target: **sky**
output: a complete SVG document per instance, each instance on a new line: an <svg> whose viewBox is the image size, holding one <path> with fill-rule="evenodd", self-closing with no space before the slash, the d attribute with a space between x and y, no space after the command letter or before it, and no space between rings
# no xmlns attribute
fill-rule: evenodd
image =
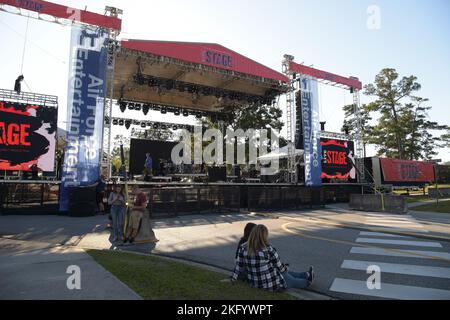
<svg viewBox="0 0 450 320"><path fill-rule="evenodd" d="M372 83L380 70L387 67L396 69L401 76L416 75L422 86L419 95L430 100L429 105L434 108L429 112L430 119L450 126L450 18L450 0L388 0L384 1L348 0L321 0L315 1L293 0L166 0L162 1L114 0L84 0L58 1L54 2L103 14L105 5L118 7L124 11L121 38L219 43L280 72L283 54L294 55L297 62L344 76L356 76L365 84ZM0 51L0 88L13 88L14 81L22 70L26 80L22 90L59 96L59 127L65 127L70 28L29 18L27 34L27 18L0 11L0 39L2 47ZM321 85L319 89L320 116L322 121L327 121L326 131L340 131L344 117L342 110L343 105L352 103L352 96L343 90ZM440 149L437 158L450 162L450 149ZM180 124L187 118L174 116L163 120ZM148 120L161 120L161 114L149 112ZM361 96L362 103L372 101L369 97ZM113 134L124 133L124 129L115 128ZM374 155L374 147L369 147L368 156ZM374 15L373 6L378 9L379 15ZM141 112L130 117L143 117ZM283 96L279 107L284 108ZM24 52L25 34L27 38Z"/></svg>

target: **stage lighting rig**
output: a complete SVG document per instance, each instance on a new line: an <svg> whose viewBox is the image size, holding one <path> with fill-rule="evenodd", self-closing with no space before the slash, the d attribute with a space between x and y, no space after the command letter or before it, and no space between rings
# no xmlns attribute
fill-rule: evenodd
<svg viewBox="0 0 450 320"><path fill-rule="evenodd" d="M149 104L145 104L142 106L142 110L145 116L146 115L147 115L150 109L150 105Z"/></svg>
<svg viewBox="0 0 450 320"><path fill-rule="evenodd" d="M135 108L135 104L131 102L129 103L128 104L128 109L130 110L134 110Z"/></svg>
<svg viewBox="0 0 450 320"><path fill-rule="evenodd" d="M189 116L189 112L187 110L183 110L183 115L184 117L188 117Z"/></svg>
<svg viewBox="0 0 450 320"><path fill-rule="evenodd" d="M175 117L176 116L179 116L180 114L180 109L176 109L174 112Z"/></svg>
<svg viewBox="0 0 450 320"><path fill-rule="evenodd" d="M120 101L119 103L120 109L122 113L125 112L125 111L127 107L127 103L123 101Z"/></svg>
<svg viewBox="0 0 450 320"><path fill-rule="evenodd" d="M122 119L120 120L119 120L118 124L121 126L125 125L124 124L124 120Z"/></svg>
<svg viewBox="0 0 450 320"><path fill-rule="evenodd" d="M131 124L131 120L125 120L125 128L128 129L130 128Z"/></svg>
<svg viewBox="0 0 450 320"><path fill-rule="evenodd" d="M117 119L113 119L112 125L113 124L114 125L118 125L118 120Z"/></svg>
<svg viewBox="0 0 450 320"><path fill-rule="evenodd" d="M140 111L141 109L141 104L136 103L135 105L135 109L136 111Z"/></svg>
<svg viewBox="0 0 450 320"><path fill-rule="evenodd" d="M148 125L144 122L141 122L141 126L142 128L146 128L147 126Z"/></svg>
<svg viewBox="0 0 450 320"><path fill-rule="evenodd" d="M161 110L161 114L166 114L167 112L167 108L166 107L162 107Z"/></svg>

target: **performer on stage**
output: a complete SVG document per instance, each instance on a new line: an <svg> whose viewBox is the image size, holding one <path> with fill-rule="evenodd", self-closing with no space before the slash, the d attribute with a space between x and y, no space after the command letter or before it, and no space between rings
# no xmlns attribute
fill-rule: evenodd
<svg viewBox="0 0 450 320"><path fill-rule="evenodd" d="M150 153L146 153L146 159L144 165L144 180L146 180L146 181L151 179L152 175L153 161Z"/></svg>

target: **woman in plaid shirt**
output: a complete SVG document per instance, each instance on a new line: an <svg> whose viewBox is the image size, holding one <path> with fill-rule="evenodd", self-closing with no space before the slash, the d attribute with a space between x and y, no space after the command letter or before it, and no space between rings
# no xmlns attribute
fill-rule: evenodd
<svg viewBox="0 0 450 320"><path fill-rule="evenodd" d="M309 268L309 272L297 273L288 271L288 265L282 263L275 248L268 243L268 230L266 226L262 225L254 227L249 237L248 241L240 246L236 260L234 271L231 278L232 281L236 281L241 271L246 271L248 280L253 287L260 288L272 291L277 291L289 288L306 288L310 286L314 279L314 272L312 267Z"/></svg>

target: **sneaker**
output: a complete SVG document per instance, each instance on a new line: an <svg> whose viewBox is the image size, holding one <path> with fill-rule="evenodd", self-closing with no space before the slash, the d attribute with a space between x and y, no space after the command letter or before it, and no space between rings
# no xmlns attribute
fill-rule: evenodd
<svg viewBox="0 0 450 320"><path fill-rule="evenodd" d="M308 280L310 284L310 285L314 282L315 278L315 274L314 270L312 266L310 266L308 273L309 275Z"/></svg>

